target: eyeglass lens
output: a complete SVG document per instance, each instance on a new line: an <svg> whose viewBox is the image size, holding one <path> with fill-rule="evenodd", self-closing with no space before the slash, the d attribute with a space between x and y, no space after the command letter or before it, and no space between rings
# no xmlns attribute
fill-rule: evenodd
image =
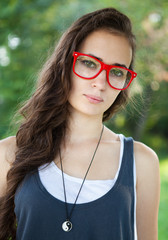
<svg viewBox="0 0 168 240"><path fill-rule="evenodd" d="M87 56L78 56L76 60L75 67L75 71L78 75L87 79L87 78L91 78L97 75L101 68L101 63L95 59L91 57ZM109 82L113 87L121 89L126 87L131 79L131 74L128 70L115 66L117 67L112 67L109 72Z"/></svg>

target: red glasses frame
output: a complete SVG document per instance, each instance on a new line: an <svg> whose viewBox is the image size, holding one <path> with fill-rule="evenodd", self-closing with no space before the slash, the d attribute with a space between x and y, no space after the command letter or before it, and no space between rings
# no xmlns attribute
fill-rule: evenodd
<svg viewBox="0 0 168 240"><path fill-rule="evenodd" d="M85 54L77 52L73 52L74 61L73 62L73 72L79 77L84 79L88 79L88 80L96 78L103 70L106 70L107 81L110 87L112 87L114 89L119 90L123 90L127 89L133 80L137 75L137 73L131 70L124 67L113 65L109 65L104 63L98 59L92 56ZM80 75L75 72L75 64L78 56L86 56L90 57L94 59L101 64L101 67L97 74L95 76L88 78L84 77ZM124 69L131 73L131 79L130 79L128 84L125 88L119 89L121 88L117 88L111 85L109 79L109 71L114 67L115 67L119 68Z"/></svg>

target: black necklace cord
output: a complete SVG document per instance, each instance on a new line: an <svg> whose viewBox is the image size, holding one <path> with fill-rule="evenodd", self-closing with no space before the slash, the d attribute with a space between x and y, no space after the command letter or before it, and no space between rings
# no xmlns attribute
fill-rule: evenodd
<svg viewBox="0 0 168 240"><path fill-rule="evenodd" d="M72 208L70 214L68 214L67 197L66 196L65 181L64 177L63 168L61 153L60 149L59 148L59 153L61 165L62 178L63 182L64 194L65 202L66 210L67 220L70 220L74 209L76 205L76 203L78 199L79 195L81 191L85 181L88 173L92 164L93 161L98 148L101 140L104 128L104 125L103 125L99 139L93 155L90 163L85 175L82 183L76 198Z"/></svg>
<svg viewBox="0 0 168 240"><path fill-rule="evenodd" d="M63 184L64 193L65 203L66 213L67 219L68 221L68 211L67 200L65 186L65 181L63 171L63 167L61 153L60 149L59 147L59 152L61 167L62 178Z"/></svg>

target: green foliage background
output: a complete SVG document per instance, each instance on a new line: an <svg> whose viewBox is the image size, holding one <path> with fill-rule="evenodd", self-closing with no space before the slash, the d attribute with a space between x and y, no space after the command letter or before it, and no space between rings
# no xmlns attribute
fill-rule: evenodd
<svg viewBox="0 0 168 240"><path fill-rule="evenodd" d="M166 158L168 151L168 81L168 46L167 42L168 34L168 0L143 0L139 1L133 0L87 0L83 1L77 0L8 0L0 2L0 139L16 133L17 127L12 120L14 114L18 108L18 104L27 99L31 95L38 73L48 55L52 50L54 46L65 29L75 20L82 15L93 10L105 7L115 7L128 15L132 21L135 34L137 38L137 51L135 69L138 74L138 76L131 87L131 94L133 98L133 103L128 106L105 124L116 132L121 132L126 135L132 135L134 139L142 141L155 150L161 159ZM168 214L162 210L165 217L164 231L160 227L160 240L168 239L168 225L166 221ZM164 205L165 211L168 198L166 195ZM168 186L167 181L164 187ZM165 190L164 196L167 194Z"/></svg>

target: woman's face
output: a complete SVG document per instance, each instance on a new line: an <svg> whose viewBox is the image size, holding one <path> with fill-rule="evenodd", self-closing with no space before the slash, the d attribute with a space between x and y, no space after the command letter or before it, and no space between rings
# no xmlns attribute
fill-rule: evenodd
<svg viewBox="0 0 168 240"><path fill-rule="evenodd" d="M95 78L90 80L86 80L79 77L74 74L72 70L71 74L72 88L70 93L69 102L71 106L71 113L79 113L84 114L88 116L98 116L102 118L103 114L113 103L120 92L120 90L116 90L110 87L107 81L106 76L106 70L104 70ZM130 45L127 39L123 36L116 35L107 31L103 30L98 30L93 32L83 41L78 50L78 52L94 56L102 61L106 64L113 65L119 64L124 65L129 68L131 62L132 56L132 50Z"/></svg>

